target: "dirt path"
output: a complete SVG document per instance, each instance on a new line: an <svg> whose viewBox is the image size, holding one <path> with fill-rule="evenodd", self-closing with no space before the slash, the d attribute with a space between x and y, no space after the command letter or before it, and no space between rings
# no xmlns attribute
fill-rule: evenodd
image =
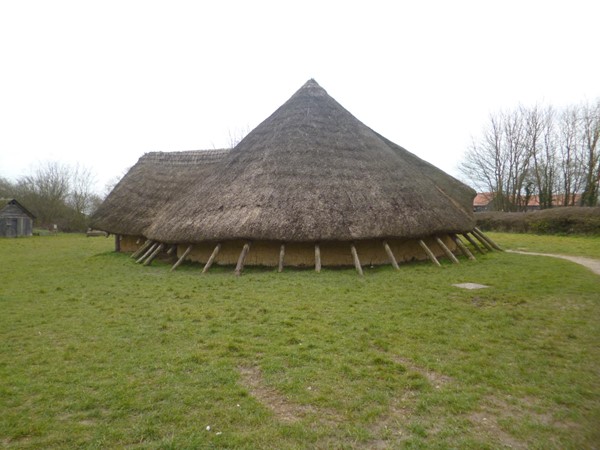
<svg viewBox="0 0 600 450"><path fill-rule="evenodd" d="M507 252L514 253L529 255L541 256L545 256L564 259L584 266L589 269L596 274L600 275L600 260L596 259L589 258L576 256L572 256L557 254L552 254L532 252L521 251L513 250L506 250Z"/></svg>

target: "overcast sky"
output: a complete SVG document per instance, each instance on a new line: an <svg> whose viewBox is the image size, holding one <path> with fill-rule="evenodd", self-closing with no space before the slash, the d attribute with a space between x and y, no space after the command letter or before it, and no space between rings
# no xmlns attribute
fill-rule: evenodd
<svg viewBox="0 0 600 450"><path fill-rule="evenodd" d="M92 167L97 175L97 190L132 166L144 152L220 148L229 146L230 136L255 128L309 79L313 78L364 124L456 177L456 167L470 141L483 128L490 112L538 102L562 106L600 97L599 0L494 1L286 1L117 1L5 0L0 3L0 176L13 180L31 171L39 161L55 161Z"/></svg>

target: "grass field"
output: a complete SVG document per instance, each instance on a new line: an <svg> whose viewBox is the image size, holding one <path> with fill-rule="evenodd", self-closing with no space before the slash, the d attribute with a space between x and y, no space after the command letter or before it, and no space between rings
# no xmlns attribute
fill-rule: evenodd
<svg viewBox="0 0 600 450"><path fill-rule="evenodd" d="M412 448L594 448L600 441L600 277L569 261L495 252L454 266L444 260L442 269L426 263L404 266L397 273L389 267L367 268L362 279L352 270L291 270L278 274L266 269L248 269L240 279L231 275L232 268L218 268L201 277L198 265L185 265L171 274L165 262L146 267L137 265L126 255L112 253L112 239L62 235L0 241L0 448ZM531 250L569 253L575 238L545 238L527 241ZM451 287L451 283L474 282L491 286L487 289L471 291ZM491 234L502 245L515 248L524 244L509 235ZM600 238L592 238L577 250L588 257L586 248L598 248Z"/></svg>
<svg viewBox="0 0 600 450"><path fill-rule="evenodd" d="M503 233L487 232L486 234L495 240L501 242L506 249L562 254L600 259L600 236L588 236L584 235L564 236L542 235L515 233Z"/></svg>

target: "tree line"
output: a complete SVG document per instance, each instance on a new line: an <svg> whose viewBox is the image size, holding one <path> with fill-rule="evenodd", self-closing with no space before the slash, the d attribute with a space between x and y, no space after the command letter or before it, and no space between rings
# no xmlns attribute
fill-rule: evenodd
<svg viewBox="0 0 600 450"><path fill-rule="evenodd" d="M95 176L91 170L79 165L71 166L55 162L46 162L38 166L31 174L23 176L13 182L0 177L0 198L15 198L36 217L35 222L35 227L52 229L56 225L61 231L83 231L87 229L89 216L97 207L103 199L94 190Z"/></svg>
<svg viewBox="0 0 600 450"><path fill-rule="evenodd" d="M494 209L504 211L524 211L532 196L537 196L541 208L550 208L554 206L597 206L599 197L600 165L600 98L593 102L587 102L558 109L552 106L518 107L514 109L491 114L482 134L472 142L459 166L459 171L481 191L491 192Z"/></svg>

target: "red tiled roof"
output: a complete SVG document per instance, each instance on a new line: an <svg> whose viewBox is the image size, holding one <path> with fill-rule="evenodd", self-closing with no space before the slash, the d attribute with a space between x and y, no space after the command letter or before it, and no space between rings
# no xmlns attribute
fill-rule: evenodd
<svg viewBox="0 0 600 450"><path fill-rule="evenodd" d="M494 196L493 193L477 193L476 196L473 201L473 206L485 206L489 204L493 199Z"/></svg>
<svg viewBox="0 0 600 450"><path fill-rule="evenodd" d="M477 194L473 201L473 206L475 207L488 205L494 198L494 194L489 192L484 193L477 193ZM552 204L555 206L563 206L565 196L562 194L552 195ZM539 195L534 195L529 198L527 206L530 207L535 207L539 206ZM575 205L578 205L580 200L581 196L580 194L575 194Z"/></svg>

